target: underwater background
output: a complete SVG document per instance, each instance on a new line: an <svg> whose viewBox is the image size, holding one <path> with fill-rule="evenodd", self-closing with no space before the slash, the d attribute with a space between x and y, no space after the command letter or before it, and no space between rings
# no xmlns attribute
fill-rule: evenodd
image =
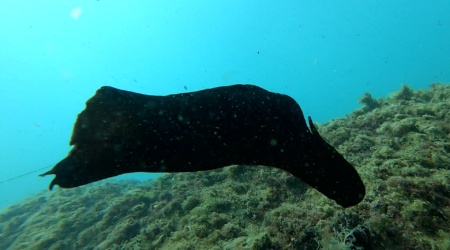
<svg viewBox="0 0 450 250"><path fill-rule="evenodd" d="M326 248L330 246L352 247L351 237L362 239L353 247L428 249L449 247L450 185L449 162L450 116L450 26L450 1L180 1L23 1L0 1L0 220L0 249L26 249L116 247L191 249L198 247L273 249ZM366 201L346 211L284 173L269 169L263 172L239 167L204 173L167 175L151 181L162 174L139 174L125 175L75 189L47 191L51 177L37 177L67 155L71 148L68 144L76 117L85 107L85 103L99 87L106 85L149 95L163 95L193 91L237 83L251 83L271 91L291 95L319 125L322 135L356 167L368 189ZM91 225L116 235L104 235L92 230ZM220 191L226 189L234 200L221 198ZM41 233L50 225L57 225L55 232ZM104 237L104 242L89 238L93 233ZM81 217L84 224L74 225ZM68 236L63 244L58 239ZM38 230L42 235L31 235ZM196 245L186 239L196 240Z"/></svg>

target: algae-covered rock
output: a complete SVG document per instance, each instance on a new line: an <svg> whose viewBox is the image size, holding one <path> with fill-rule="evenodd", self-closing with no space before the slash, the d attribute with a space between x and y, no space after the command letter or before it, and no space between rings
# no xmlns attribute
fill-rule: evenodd
<svg viewBox="0 0 450 250"><path fill-rule="evenodd" d="M400 90L394 93L394 94L393 98L397 101L406 100L406 101L412 99L410 98L414 97L414 93L412 89L408 86L405 84L403 85L402 85Z"/></svg>
<svg viewBox="0 0 450 250"><path fill-rule="evenodd" d="M368 111L372 110L380 105L380 103L375 99L374 99L370 93L366 93L359 99L359 103L364 104L364 110L365 108L367 112Z"/></svg>
<svg viewBox="0 0 450 250"><path fill-rule="evenodd" d="M334 146L356 167L367 187L367 194L363 202L354 207L343 209L328 199L289 174L278 169L235 166L208 172L167 174L154 181L141 182L133 181L103 181L74 189L45 192L0 211L0 249L434 249L448 249L450 245L450 119L450 85L434 84L427 90L413 90L404 84L398 92L386 98L375 99L367 92L360 101L364 106L343 119L336 119L318 127L324 138Z"/></svg>

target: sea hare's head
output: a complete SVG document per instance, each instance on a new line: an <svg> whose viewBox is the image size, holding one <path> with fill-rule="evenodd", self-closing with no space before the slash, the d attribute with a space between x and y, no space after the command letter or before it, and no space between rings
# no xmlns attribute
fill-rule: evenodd
<svg viewBox="0 0 450 250"><path fill-rule="evenodd" d="M305 162L306 176L301 178L306 182L328 197L334 200L343 207L348 207L356 205L361 202L365 195L365 187L359 175L353 166L336 150L322 138L313 124L312 119L308 116L308 120L310 128L310 138L308 143L309 157Z"/></svg>

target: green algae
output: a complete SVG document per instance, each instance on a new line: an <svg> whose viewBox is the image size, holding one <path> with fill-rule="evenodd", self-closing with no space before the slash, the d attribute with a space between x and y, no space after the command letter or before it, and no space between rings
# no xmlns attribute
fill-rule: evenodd
<svg viewBox="0 0 450 250"><path fill-rule="evenodd" d="M154 181L143 182L129 181L103 181L79 188L42 193L0 212L0 249L367 249L448 249L450 245L450 117L450 85L432 84L430 89L414 91L404 84L399 91L386 98L374 99L368 92L359 100L364 106L343 119L336 119L319 127L321 134L356 167L367 187L367 195L363 202L354 207L343 209L316 191L287 173L277 169L261 167L232 166L214 171L193 173L167 174Z"/></svg>

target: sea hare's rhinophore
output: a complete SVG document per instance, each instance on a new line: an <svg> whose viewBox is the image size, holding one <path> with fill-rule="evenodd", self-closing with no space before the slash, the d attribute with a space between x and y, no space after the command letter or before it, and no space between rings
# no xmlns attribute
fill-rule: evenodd
<svg viewBox="0 0 450 250"><path fill-rule="evenodd" d="M233 85L194 92L164 96L150 96L117 89L110 87L102 87L86 104L86 109L79 114L75 125L70 144L74 146L66 158L61 161L51 170L41 175L56 174L50 185L51 190L55 184L65 188L75 187L121 174L133 172L189 172L215 169L231 165L262 165L280 168L292 174L344 207L357 205L365 195L365 187L356 170L335 149L322 139L310 119L308 128L301 109L297 103L289 96L270 92L253 85Z"/></svg>

